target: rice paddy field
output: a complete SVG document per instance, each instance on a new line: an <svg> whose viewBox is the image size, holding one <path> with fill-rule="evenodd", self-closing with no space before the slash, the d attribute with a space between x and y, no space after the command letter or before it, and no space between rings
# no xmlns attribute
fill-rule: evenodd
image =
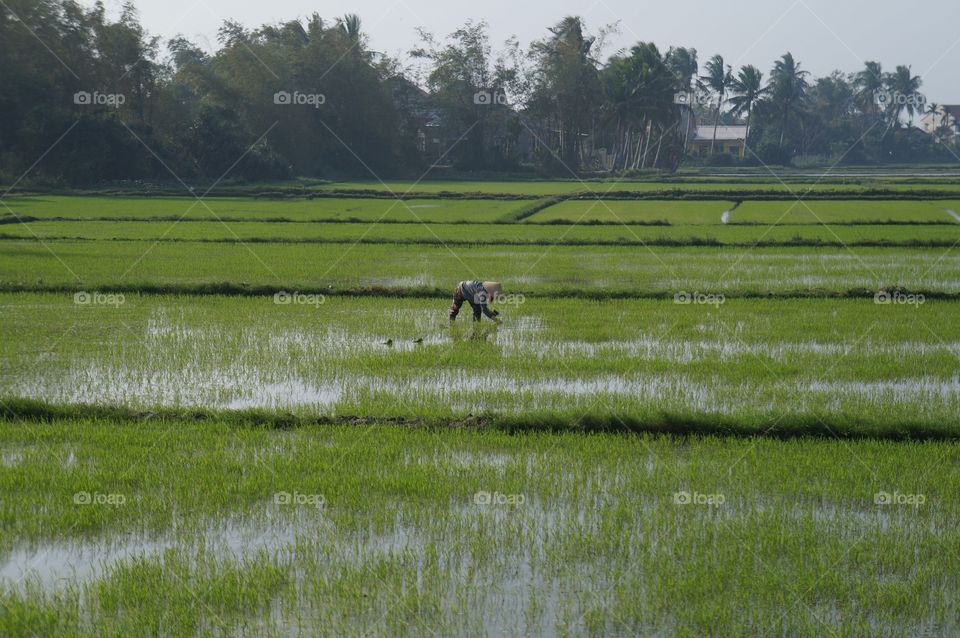
<svg viewBox="0 0 960 638"><path fill-rule="evenodd" d="M20 218L84 220L187 221L264 221L407 222L490 222L512 214L530 203L523 200L467 200L455 199L403 200L380 198L334 198L265 200L260 198L181 198L26 196L7 199L0 212L8 222Z"/></svg>
<svg viewBox="0 0 960 638"><path fill-rule="evenodd" d="M0 630L2 636L308 636L321 635L618 636L853 636L960 635L960 322L960 178L891 176L767 179L746 175L648 181L363 182L315 184L294 195L273 184L248 195L15 193L0 199ZM501 323L446 318L453 288L463 279L502 281Z"/></svg>
<svg viewBox="0 0 960 638"><path fill-rule="evenodd" d="M609 223L553 224L528 224L520 231L512 224L439 223L434 224L402 223L372 225L361 223L307 223L224 221L181 223L171 222L151 224L121 221L45 221L0 225L0 239L113 240L275 243L303 243L438 244L452 246L580 245L591 246L716 246L753 247L757 246L908 247L919 246L949 248L960 239L960 223L936 222L918 224L778 224L756 228L757 224L699 225L637 225Z"/></svg>

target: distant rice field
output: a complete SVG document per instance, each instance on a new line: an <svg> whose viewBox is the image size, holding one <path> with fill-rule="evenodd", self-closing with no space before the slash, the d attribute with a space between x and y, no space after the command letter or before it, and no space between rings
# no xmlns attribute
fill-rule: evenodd
<svg viewBox="0 0 960 638"><path fill-rule="evenodd" d="M474 222L493 221L528 205L528 200L404 200L371 198L351 199L318 198L314 199L199 198L159 198L36 196L5 199L6 208L0 207L0 216L12 217L61 218L84 220L103 220L120 219L141 220L161 219L170 223L182 220L231 221L347 221L419 223L424 222Z"/></svg>
<svg viewBox="0 0 960 638"><path fill-rule="evenodd" d="M623 224L640 224L661 223L681 226L686 225L720 224L723 213L734 207L734 202L714 201L697 202L693 201L658 201L652 200L632 201L592 199L567 201L547 208L526 219L531 223L555 223L561 221L574 224L578 223L605 222Z"/></svg>
<svg viewBox="0 0 960 638"><path fill-rule="evenodd" d="M920 224L925 223L951 224L958 222L946 211L957 204L953 201L871 201L841 200L837 201L787 201L745 202L737 208L730 218L731 223L742 223L775 225L874 223Z"/></svg>

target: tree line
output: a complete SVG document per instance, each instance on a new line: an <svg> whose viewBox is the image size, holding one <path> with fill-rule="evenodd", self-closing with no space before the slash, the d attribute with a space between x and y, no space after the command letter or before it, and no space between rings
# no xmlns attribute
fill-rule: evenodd
<svg viewBox="0 0 960 638"><path fill-rule="evenodd" d="M438 165L471 172L531 171L564 177L589 171L674 170L685 160L692 126L747 125L748 143L743 160L711 154L696 160L704 163L900 162L952 160L957 149L949 130L927 135L906 120L931 108L921 95L922 81L905 65L888 72L874 61L857 73L814 78L787 52L766 71L749 65L734 69L718 54L701 63L696 49L641 43L605 56L611 26L590 33L581 17L566 17L524 49L514 38L495 49L485 23L469 21L444 39L421 31L409 66L371 49L357 15L326 19L319 16L251 29L226 21L219 30L217 51L210 53L181 36L165 42L146 33L131 2L112 20L100 1L88 9L71 0L5 0L0 16L0 177L8 184L27 172L35 179L83 185L124 180L261 180L303 176L416 176Z"/></svg>

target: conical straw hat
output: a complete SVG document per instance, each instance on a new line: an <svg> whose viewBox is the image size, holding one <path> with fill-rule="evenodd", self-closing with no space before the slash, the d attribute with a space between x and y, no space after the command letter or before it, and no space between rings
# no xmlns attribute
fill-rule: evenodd
<svg viewBox="0 0 960 638"><path fill-rule="evenodd" d="M501 283L499 282L485 281L487 282L483 282L483 286L491 300L494 300L503 294L503 290Z"/></svg>

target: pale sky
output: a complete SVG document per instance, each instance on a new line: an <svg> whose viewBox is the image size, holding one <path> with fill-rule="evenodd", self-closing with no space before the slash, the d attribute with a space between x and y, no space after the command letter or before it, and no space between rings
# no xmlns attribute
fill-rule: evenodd
<svg viewBox="0 0 960 638"><path fill-rule="evenodd" d="M697 48L701 63L718 52L732 65L754 64L768 74L774 60L788 50L816 77L838 69L847 73L861 69L865 60L879 60L889 72L899 64L908 64L924 79L923 91L931 103L960 104L960 3L956 0L927 0L911 7L891 0L730 0L726 2L618 0L554 0L550 1L486 0L475 2L442 2L435 0L328 0L323 3L306 0L135 0L143 23L150 33L168 38L180 33L210 51L217 47L216 33L224 18L239 21L248 28L307 16L315 12L328 20L347 13L358 13L372 48L406 61L408 52L417 42L416 28L421 26L439 36L448 34L468 19L487 20L495 45L515 34L523 46L545 35L547 27L567 15L582 15L590 30L619 21L620 34L612 36L603 56L641 40L652 41L665 51L671 45ZM114 15L122 0L105 0L106 6ZM89 6L94 0L81 0Z"/></svg>

